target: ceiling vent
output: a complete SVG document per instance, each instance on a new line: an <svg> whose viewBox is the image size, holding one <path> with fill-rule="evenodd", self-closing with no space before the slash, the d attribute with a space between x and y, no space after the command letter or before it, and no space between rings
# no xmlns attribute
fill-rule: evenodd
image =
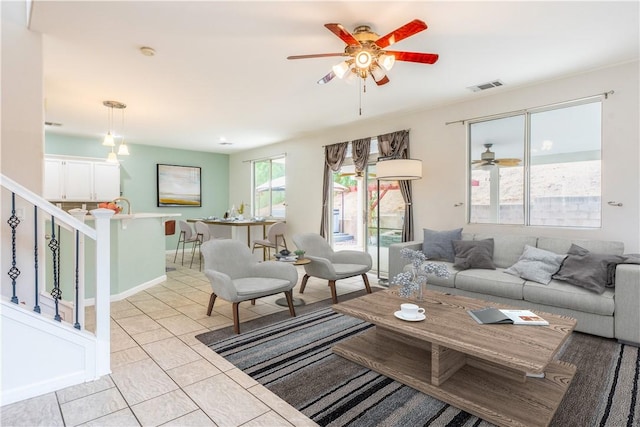
<svg viewBox="0 0 640 427"><path fill-rule="evenodd" d="M54 122L46 121L45 122L45 126L51 126L56 127L63 126L61 125L63 124Z"/></svg>
<svg viewBox="0 0 640 427"><path fill-rule="evenodd" d="M468 87L468 89L474 92L477 92L489 89L491 88L503 86L505 84L501 81L499 80L495 80L493 81Z"/></svg>

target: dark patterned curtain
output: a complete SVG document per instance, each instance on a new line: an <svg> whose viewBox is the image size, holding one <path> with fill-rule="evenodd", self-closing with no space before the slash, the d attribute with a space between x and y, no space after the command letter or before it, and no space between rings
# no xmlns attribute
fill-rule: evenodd
<svg viewBox="0 0 640 427"><path fill-rule="evenodd" d="M404 130L396 132L378 136L378 149L380 157L387 157L409 159L409 130ZM405 180L398 181L401 193L405 204L402 234L402 242L413 241L414 234L411 181Z"/></svg>
<svg viewBox="0 0 640 427"><path fill-rule="evenodd" d="M355 140L351 142L352 146L352 157L355 168L356 174L364 171L368 163L370 151L370 146L371 138L369 137L367 138Z"/></svg>
<svg viewBox="0 0 640 427"><path fill-rule="evenodd" d="M332 188L332 172L336 172L339 171L345 159L348 145L348 142L339 143L325 146L325 164L323 180L322 207L320 233L320 235L326 238L329 227L330 214L328 210L329 208L329 198Z"/></svg>

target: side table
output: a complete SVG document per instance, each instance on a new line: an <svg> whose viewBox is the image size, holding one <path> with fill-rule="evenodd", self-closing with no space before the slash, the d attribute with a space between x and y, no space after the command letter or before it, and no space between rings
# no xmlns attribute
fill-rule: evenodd
<svg viewBox="0 0 640 427"><path fill-rule="evenodd" d="M308 264L312 261L311 260L307 258L301 258L292 263L292 264L297 266L300 265L304 265ZM294 297L293 299L293 303L294 307L298 306L302 306L305 305L305 301L303 299ZM280 298L275 301L276 304L280 306L287 307L288 305L286 299L287 298ZM280 261L283 262L287 262L285 261Z"/></svg>

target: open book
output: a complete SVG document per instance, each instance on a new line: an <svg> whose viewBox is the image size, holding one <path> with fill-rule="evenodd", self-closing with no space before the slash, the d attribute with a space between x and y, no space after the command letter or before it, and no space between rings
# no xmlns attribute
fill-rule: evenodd
<svg viewBox="0 0 640 427"><path fill-rule="evenodd" d="M528 310L514 309L499 309L491 307L474 310L468 310L468 312L472 318L481 324L505 324L528 325L548 325L548 322L536 314Z"/></svg>

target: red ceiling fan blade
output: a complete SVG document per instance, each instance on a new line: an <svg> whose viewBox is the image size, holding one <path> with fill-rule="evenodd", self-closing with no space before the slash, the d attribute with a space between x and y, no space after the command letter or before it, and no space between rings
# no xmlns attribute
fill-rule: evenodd
<svg viewBox="0 0 640 427"><path fill-rule="evenodd" d="M325 84L329 82L335 77L336 77L335 73L332 71L330 71L330 72L319 80L316 82L319 84Z"/></svg>
<svg viewBox="0 0 640 427"><path fill-rule="evenodd" d="M378 86L381 86L385 84L389 83L390 80L389 79L386 75L382 78L380 80L376 80L374 76L372 74L372 77Z"/></svg>
<svg viewBox="0 0 640 427"><path fill-rule="evenodd" d="M360 45L360 42L356 39L354 37L349 31L345 29L345 27L340 24L336 23L325 24L325 27L335 34L348 45Z"/></svg>
<svg viewBox="0 0 640 427"><path fill-rule="evenodd" d="M298 55L288 56L287 59L291 60L300 59L315 58L326 57L345 56L344 52L340 53L334 53L316 54L302 55Z"/></svg>
<svg viewBox="0 0 640 427"><path fill-rule="evenodd" d="M389 54L394 56L396 60L402 61L432 64L438 60L439 56L438 54L426 53L411 52L395 51L385 51L386 54Z"/></svg>
<svg viewBox="0 0 640 427"><path fill-rule="evenodd" d="M381 37L375 41L375 44L382 49L383 49L389 46L413 35L428 28L427 27L426 23L420 20L416 19L399 28L386 35Z"/></svg>

